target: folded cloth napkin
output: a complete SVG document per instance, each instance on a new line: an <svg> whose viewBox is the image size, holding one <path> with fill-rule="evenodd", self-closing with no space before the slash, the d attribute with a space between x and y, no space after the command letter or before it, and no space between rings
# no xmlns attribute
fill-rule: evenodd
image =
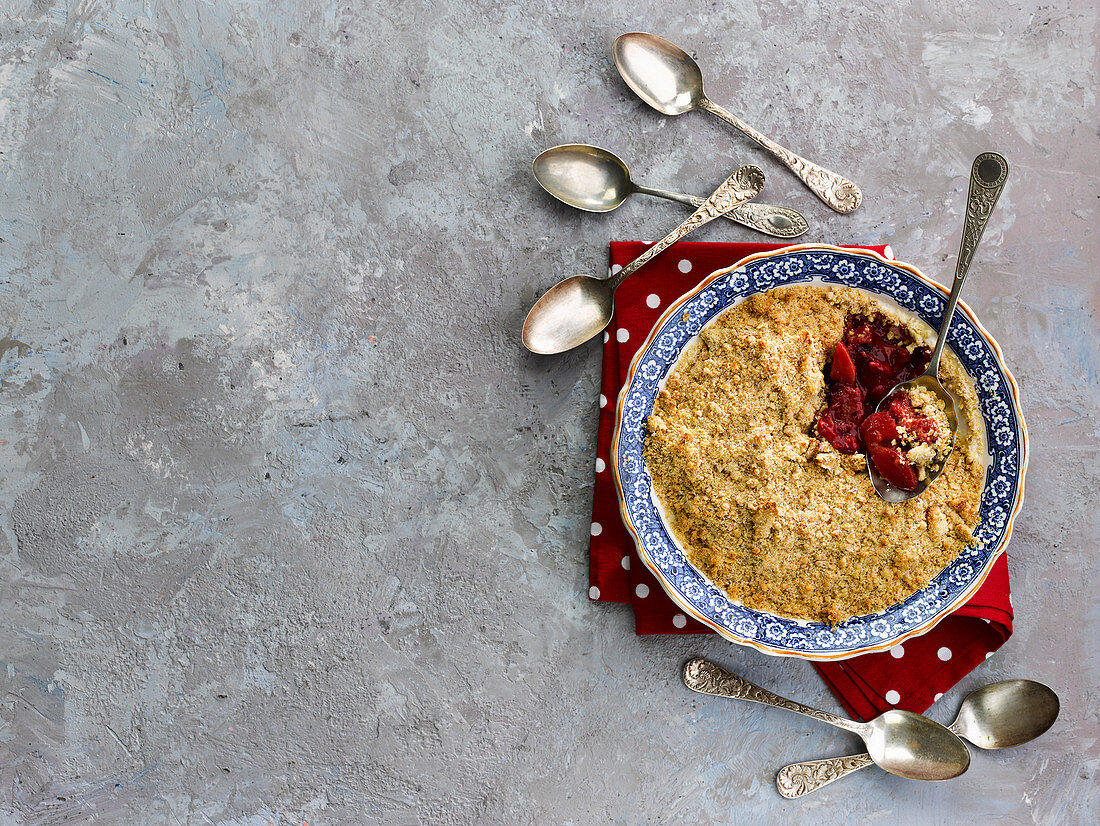
<svg viewBox="0 0 1100 826"><path fill-rule="evenodd" d="M624 281L616 292L616 312L603 337L604 342L590 552L590 599L632 604L637 635L668 633L714 633L681 612L638 558L633 542L622 523L609 458L615 403L632 358L665 308L715 270L732 265L750 254L782 248L782 244L680 242L656 258L641 272ZM1003 554L973 598L927 633L885 651L836 662L812 664L849 714L867 720L893 707L922 712L1004 643L1012 633L1012 612L1006 559ZM642 242L611 242L610 266L613 273L643 252L648 245ZM893 257L889 246L856 247Z"/></svg>

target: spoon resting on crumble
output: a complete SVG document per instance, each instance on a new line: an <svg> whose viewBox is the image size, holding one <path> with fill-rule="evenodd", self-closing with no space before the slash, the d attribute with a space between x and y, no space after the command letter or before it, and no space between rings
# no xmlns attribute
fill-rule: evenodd
<svg viewBox="0 0 1100 826"><path fill-rule="evenodd" d="M962 239L953 284L933 351L923 374L898 383L880 401L875 412L862 423L864 437L868 447L867 466L872 484L881 498L891 503L901 503L920 495L941 473L952 448L958 425L957 400L939 380L939 362L965 277L990 215L1004 186L1008 171L1007 161L999 154L988 152L977 156L972 167ZM914 400L927 411L942 410L946 421L941 419L939 429L946 423L950 433L931 432L928 425L915 420L938 418L926 416L914 417ZM913 458L929 460L924 466L914 462ZM908 445L909 451L900 449Z"/></svg>

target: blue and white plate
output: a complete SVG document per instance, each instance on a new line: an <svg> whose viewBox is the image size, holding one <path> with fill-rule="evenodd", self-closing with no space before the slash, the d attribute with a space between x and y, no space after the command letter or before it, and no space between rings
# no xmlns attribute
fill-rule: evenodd
<svg viewBox="0 0 1100 826"><path fill-rule="evenodd" d="M660 386L690 340L725 309L752 295L780 286L813 283L854 287L889 300L938 329L948 293L912 266L887 260L876 253L815 245L800 245L748 257L731 268L718 271L666 309L633 360L619 398L611 453L624 523L635 539L641 559L683 611L731 640L773 655L832 661L886 649L910 637L926 632L976 593L1009 540L1014 518L1021 505L1028 444L1015 381L1005 365L999 347L965 304L959 303L947 341L974 383L985 428L985 441L990 457L980 505L980 521L971 544L926 587L881 613L854 617L837 626L782 617L734 603L689 562L660 515L642 452L646 421Z"/></svg>

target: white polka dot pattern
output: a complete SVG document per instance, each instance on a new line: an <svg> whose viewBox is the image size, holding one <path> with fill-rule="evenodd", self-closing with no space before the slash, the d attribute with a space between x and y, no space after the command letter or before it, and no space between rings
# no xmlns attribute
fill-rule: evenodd
<svg viewBox="0 0 1100 826"><path fill-rule="evenodd" d="M644 598L648 597L649 593L649 587L644 583L639 583L636 587L635 591L636 595L640 598Z"/></svg>
<svg viewBox="0 0 1100 826"><path fill-rule="evenodd" d="M889 649L889 652L893 658L898 659L902 658L905 652L903 645L897 644Z"/></svg>
<svg viewBox="0 0 1100 826"><path fill-rule="evenodd" d="M673 625L677 628L683 628L687 625L687 620L685 615L681 613L674 614L672 621Z"/></svg>
<svg viewBox="0 0 1100 826"><path fill-rule="evenodd" d="M602 532L603 529L601 524L597 522L593 522L590 531L592 536L599 536Z"/></svg>
<svg viewBox="0 0 1100 826"><path fill-rule="evenodd" d="M885 693L884 698L886 702L892 705L895 705L900 702L900 694L895 690L890 690Z"/></svg>

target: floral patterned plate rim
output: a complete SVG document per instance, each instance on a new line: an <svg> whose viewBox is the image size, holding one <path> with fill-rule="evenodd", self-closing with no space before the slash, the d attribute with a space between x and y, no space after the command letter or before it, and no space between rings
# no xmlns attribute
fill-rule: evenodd
<svg viewBox="0 0 1100 826"><path fill-rule="evenodd" d="M855 287L889 300L938 330L948 292L910 265L888 260L876 253L822 245L797 245L750 256L713 274L666 309L631 362L617 405L611 455L623 522L632 535L642 561L683 611L732 641L772 655L835 661L886 649L929 630L976 593L1007 544L1022 501L1029 443L1015 380L1005 365L1000 347L963 302L958 304L947 342L976 386L990 460L981 498L976 540L919 592L880 613L854 617L836 626L782 617L735 603L691 565L660 516L642 453L645 424L662 381L689 342L724 309L749 296L779 286L818 283Z"/></svg>

